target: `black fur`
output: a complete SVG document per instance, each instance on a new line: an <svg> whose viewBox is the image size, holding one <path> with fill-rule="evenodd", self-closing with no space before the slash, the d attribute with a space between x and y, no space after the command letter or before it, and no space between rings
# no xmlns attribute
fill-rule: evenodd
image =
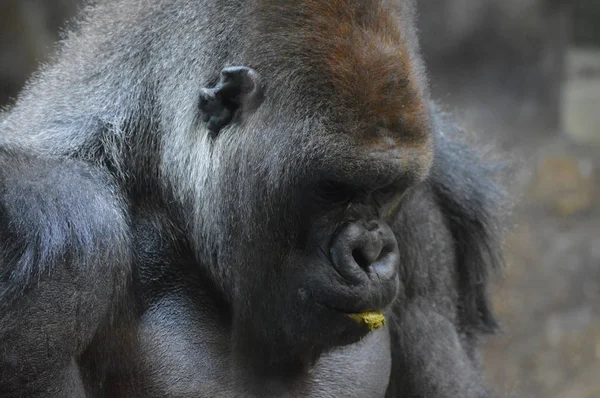
<svg viewBox="0 0 600 398"><path fill-rule="evenodd" d="M322 54L318 45L337 39L304 31L306 21L317 11L328 17L338 2L217 1L197 0L108 0L89 8L76 31L63 43L56 58L31 81L13 108L0 119L0 397L113 396L230 397L234 396L487 397L477 362L477 336L496 327L486 296L487 274L501 263L501 216L504 195L490 167L461 139L462 133L434 107L403 119L410 132L358 128L364 120L350 108L363 106L360 99L341 96L314 54ZM411 0L383 1L354 2L348 9L361 27L378 26L373 20L380 8L396 18L406 51L399 66L410 68L413 86L405 101L428 104L413 26L414 8ZM229 114L242 108L244 117L222 117L209 127L199 99L230 65L246 65L261 74L260 94L225 104ZM389 326L371 333L346 315L376 309L385 311ZM379 150L379 135L393 139L393 150ZM353 264L354 248L369 255ZM379 90L396 89L396 78ZM377 261L379 244L388 259Z"/></svg>
<svg viewBox="0 0 600 398"><path fill-rule="evenodd" d="M488 152L480 148L476 150L466 142L473 139L456 125L449 116L436 109L436 156L429 180L411 192L399 214L395 226L399 241L412 244L401 244L403 281L405 285L404 297L396 302L392 320L396 333L393 338L394 373L404 376L392 379L388 396L430 397L447 396L485 397L489 395L479 374L478 335L495 332L498 326L488 302L487 291L489 273L503 266L502 243L510 208L503 182L511 173L506 161L485 160L482 156Z"/></svg>

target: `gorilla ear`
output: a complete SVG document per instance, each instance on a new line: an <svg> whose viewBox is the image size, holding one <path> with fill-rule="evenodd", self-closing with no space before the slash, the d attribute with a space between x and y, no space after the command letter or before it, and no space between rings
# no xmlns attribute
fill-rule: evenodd
<svg viewBox="0 0 600 398"><path fill-rule="evenodd" d="M199 101L199 108L202 114L202 120L207 123L207 127L214 137L217 135L221 129L233 121L239 121L250 112L254 111L262 103L263 91L259 76L253 69L242 66L235 66L222 69L220 81L214 88L202 88Z"/></svg>

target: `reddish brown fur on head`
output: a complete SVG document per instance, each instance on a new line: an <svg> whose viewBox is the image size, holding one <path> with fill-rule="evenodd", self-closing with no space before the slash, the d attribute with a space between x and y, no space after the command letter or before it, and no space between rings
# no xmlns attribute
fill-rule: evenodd
<svg viewBox="0 0 600 398"><path fill-rule="evenodd" d="M325 1L309 0L306 7L313 16L308 33L308 41L325 55L327 71L331 74L331 81L344 106L356 114L357 120L373 134L373 129L381 128L401 135L406 146L408 140L420 141L428 129L428 115L420 87L421 83L405 45L397 22L389 10L385 10L380 4L372 5L366 10L367 5L353 7L348 5L348 1L340 0Z"/></svg>
<svg viewBox="0 0 600 398"><path fill-rule="evenodd" d="M276 0L259 1L262 15L276 15L279 25L272 19L265 24L263 32L283 43L285 48L277 54L296 69L304 69L310 80L307 84L327 93L326 106L331 106L340 120L345 120L353 126L347 130L364 143L383 149L389 145L391 139L397 146L425 149L430 142L430 123L424 83L414 54L401 26L403 7L397 2L382 0L294 0L283 2ZM270 60L270 65L278 61Z"/></svg>

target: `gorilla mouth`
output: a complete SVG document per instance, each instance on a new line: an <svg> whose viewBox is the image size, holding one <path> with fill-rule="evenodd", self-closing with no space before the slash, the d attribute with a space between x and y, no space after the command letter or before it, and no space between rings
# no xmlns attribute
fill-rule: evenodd
<svg viewBox="0 0 600 398"><path fill-rule="evenodd" d="M322 303L316 303L320 309L318 318L314 320L318 323L313 331L317 333L314 337L317 344L327 347L337 347L350 345L358 342L369 334L382 328L386 325L386 319L382 312L376 310L372 311L358 312L350 310L341 310Z"/></svg>

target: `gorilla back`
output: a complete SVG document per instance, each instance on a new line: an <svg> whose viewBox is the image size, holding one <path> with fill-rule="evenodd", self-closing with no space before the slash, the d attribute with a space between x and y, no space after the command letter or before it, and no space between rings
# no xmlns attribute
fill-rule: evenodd
<svg viewBox="0 0 600 398"><path fill-rule="evenodd" d="M486 302L487 273L502 262L500 242L503 192L495 181L496 170L462 142L462 134L429 100L413 24L415 10L412 0L220 0L106 0L89 7L54 59L32 79L13 107L0 117L0 397L90 396L157 397L487 397L477 363L477 339L497 326Z"/></svg>

